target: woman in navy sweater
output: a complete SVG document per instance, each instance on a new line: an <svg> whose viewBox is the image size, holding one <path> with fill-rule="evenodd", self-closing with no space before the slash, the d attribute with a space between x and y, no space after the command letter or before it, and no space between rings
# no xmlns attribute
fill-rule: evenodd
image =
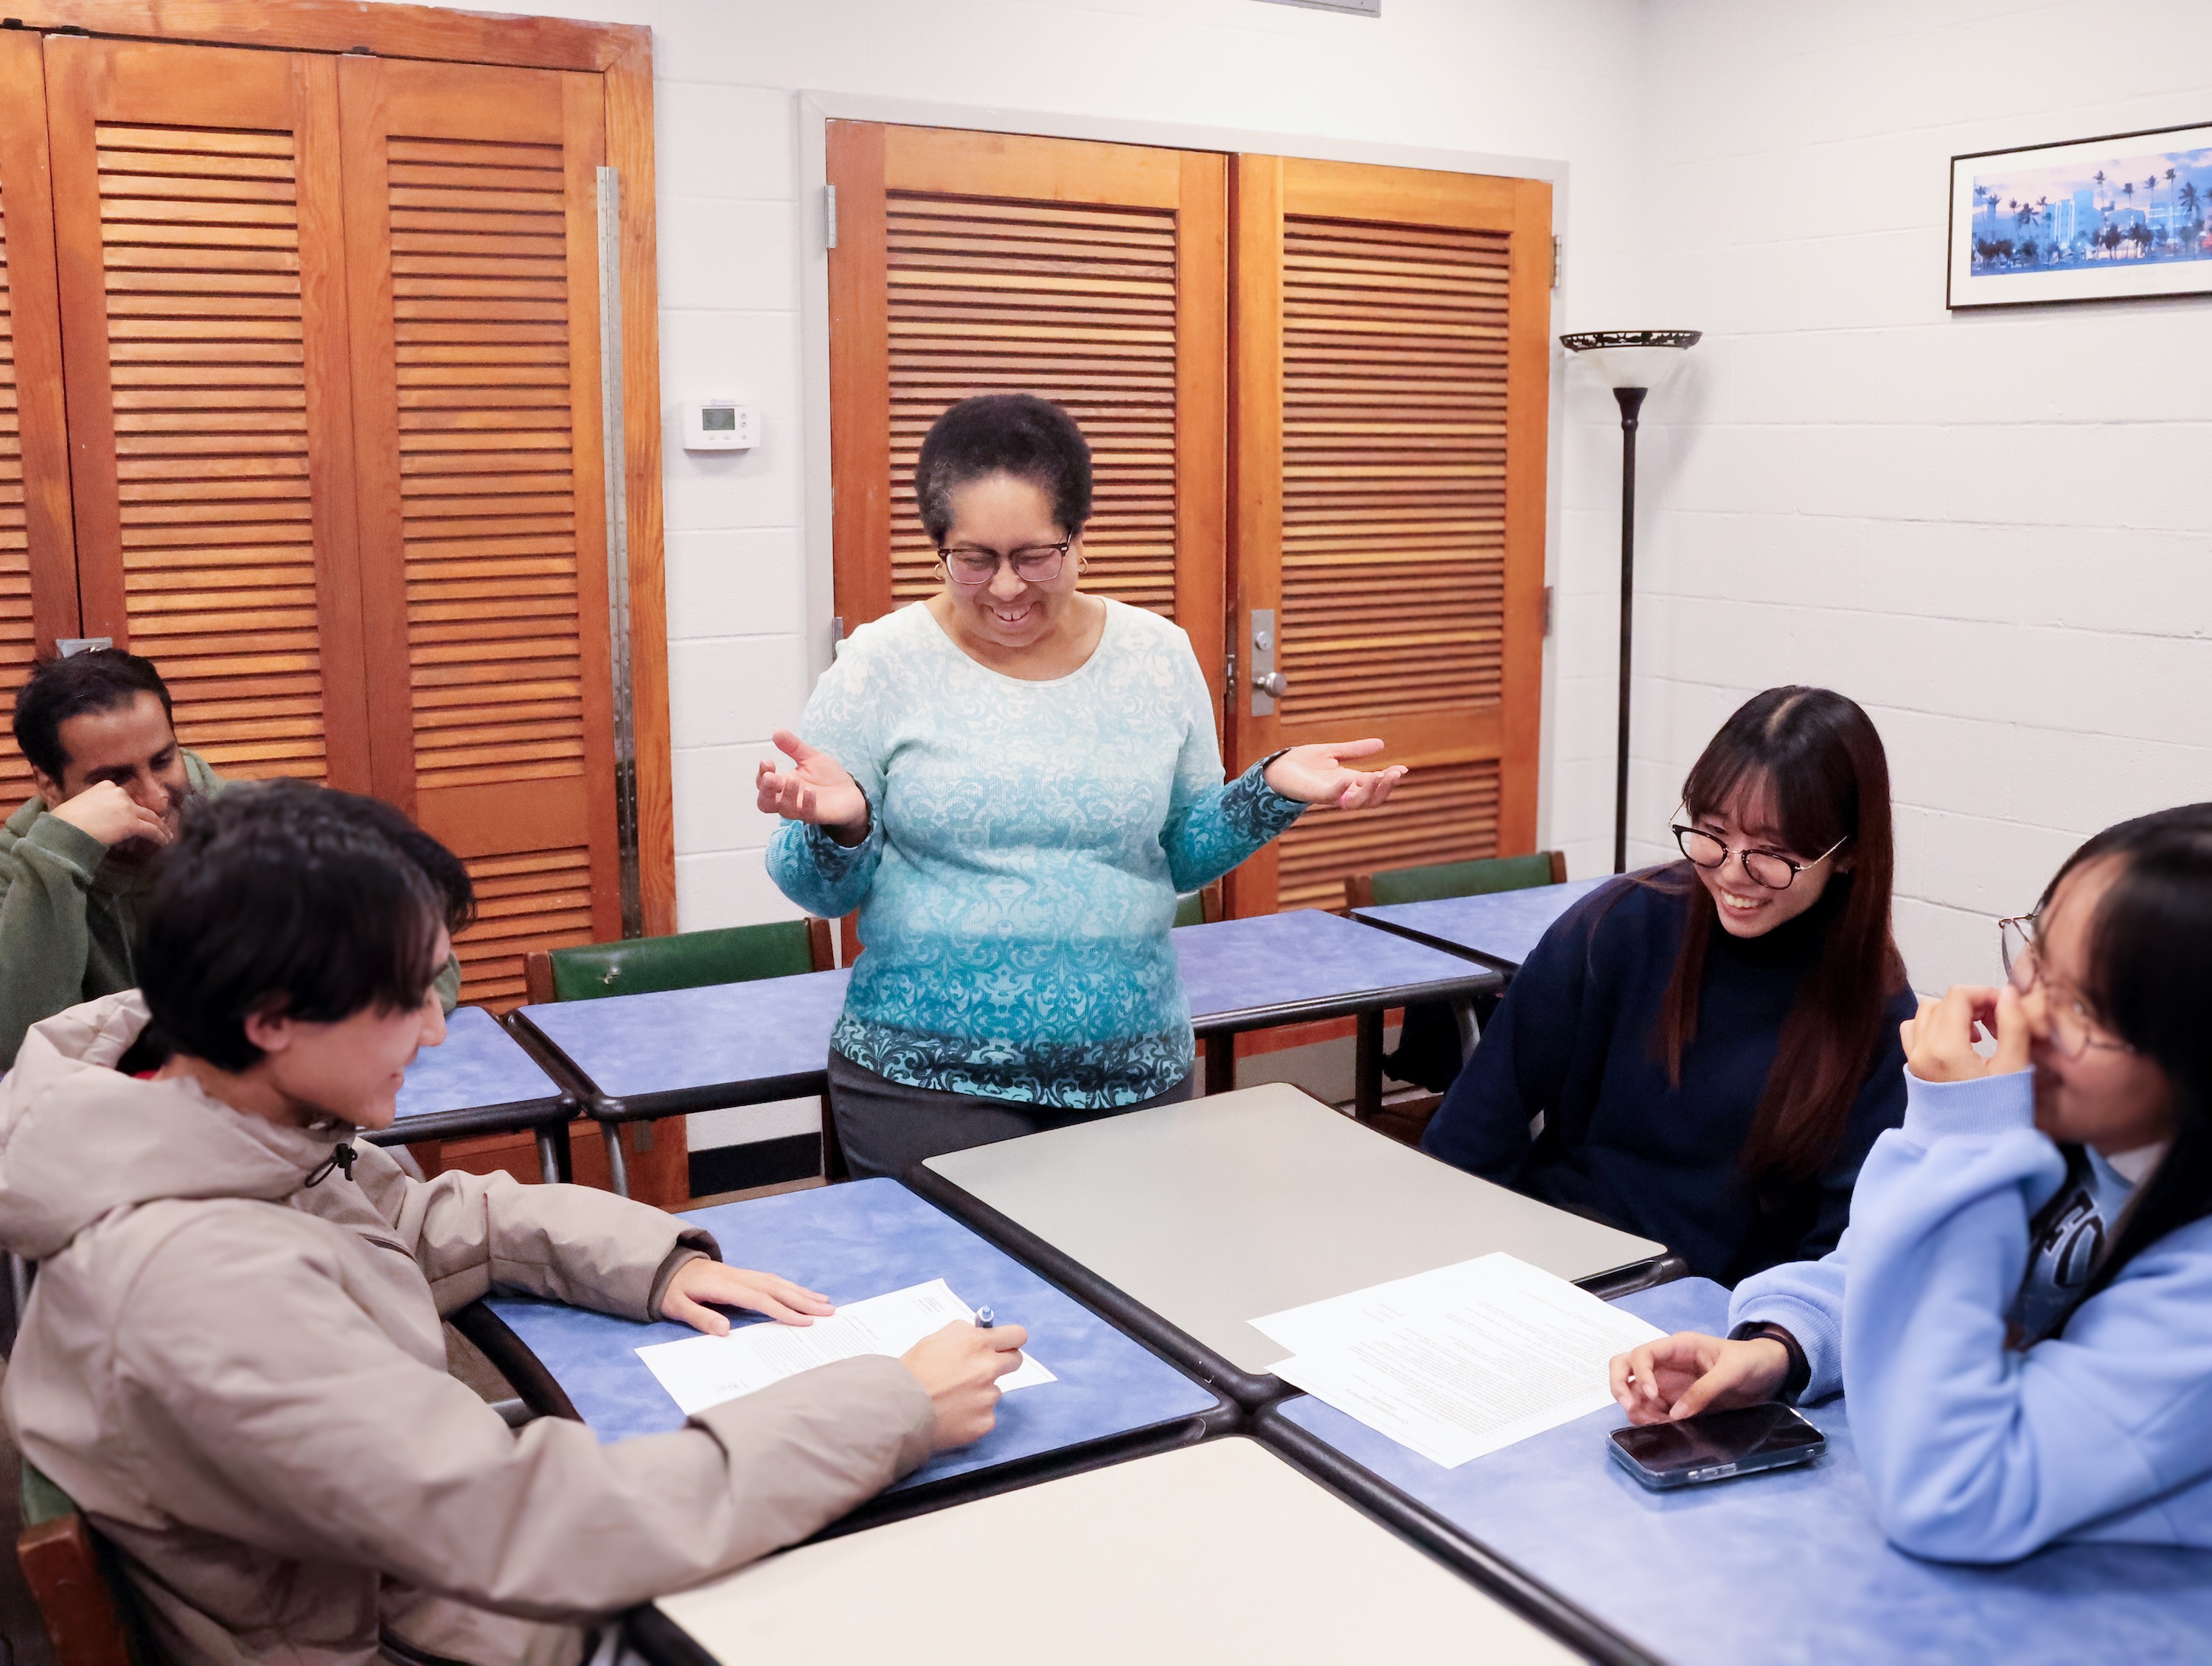
<svg viewBox="0 0 2212 1666"><path fill-rule="evenodd" d="M1858 1166L1880 1133L1901 1123L1905 1102L1898 1027L1915 1009L1890 928L1893 851L1887 763L1878 734L1856 703L1826 689L1792 687L1765 690L1734 713L1688 774L1676 837L1686 860L1609 883L1561 917L1524 964L1422 1142L1431 1154L1559 1206L1657 1239L1686 1258L1692 1272L1729 1284L1770 1265L1824 1255L1841 1235Z"/></svg>

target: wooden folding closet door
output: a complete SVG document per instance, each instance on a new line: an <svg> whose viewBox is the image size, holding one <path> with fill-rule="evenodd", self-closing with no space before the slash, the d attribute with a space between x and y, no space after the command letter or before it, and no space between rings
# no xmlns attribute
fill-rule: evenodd
<svg viewBox="0 0 2212 1666"><path fill-rule="evenodd" d="M1085 535L1085 589L1170 615L1188 631L1218 697L1221 690L1226 373L1225 157L1214 154L876 124L831 122L828 174L836 191L836 242L830 254L833 515L837 606L848 629L934 591L936 556L916 516L911 476L923 435L947 406L976 393L1026 391L1063 404L1082 427L1093 449L1097 506Z"/></svg>
<svg viewBox="0 0 2212 1666"><path fill-rule="evenodd" d="M1270 649L1288 691L1269 703L1244 679L1231 700L1235 760L1245 766L1282 746L1379 735L1412 772L1385 809L1354 816L1314 813L1230 879L1235 912L1340 904L1345 875L1390 867L1516 853L1534 848L1539 727L1550 274L1550 186L1538 181L1242 155L1234 174L1233 580L1238 611L1231 651L1251 652L1255 611L1275 615Z"/></svg>
<svg viewBox="0 0 2212 1666"><path fill-rule="evenodd" d="M504 1007L522 998L524 953L621 936L601 408L596 169L604 159L604 92L598 75L344 57L339 61L366 655L374 787L466 859L478 888L480 920L459 942L468 1001Z"/></svg>
<svg viewBox="0 0 2212 1666"><path fill-rule="evenodd" d="M40 36L23 31L0 31L0 709L12 711L14 698L36 658L52 654L56 638L78 635L78 612L62 374L58 289L54 264L43 57ZM7 724L0 722L0 817L31 796L32 780Z"/></svg>
<svg viewBox="0 0 2212 1666"><path fill-rule="evenodd" d="M82 634L107 637L157 661L174 695L179 737L231 776L296 775L364 790L370 778L356 601L335 61L324 56L48 36L44 45Z"/></svg>

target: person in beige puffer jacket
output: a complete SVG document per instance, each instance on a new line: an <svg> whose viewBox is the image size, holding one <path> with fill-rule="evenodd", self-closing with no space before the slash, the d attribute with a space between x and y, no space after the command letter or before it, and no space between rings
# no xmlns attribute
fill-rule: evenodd
<svg viewBox="0 0 2212 1666"><path fill-rule="evenodd" d="M663 1314L726 1329L702 1300L799 1316L826 1306L785 1281L720 1267L708 1236L645 1205L572 1185L520 1186L503 1174L410 1179L386 1153L349 1136L390 1123L401 1071L444 1023L430 981L449 951L438 905L419 870L330 791L269 782L196 806L155 883L138 945L144 989L86 1003L34 1026L0 1089L0 1241L40 1264L4 1387L5 1417L25 1452L114 1544L161 1655L179 1662L368 1666L385 1631L420 1650L467 1663L575 1662L599 1619L805 1537L945 1446L973 1439L990 1427L997 1376L1018 1364L1019 1328L949 1328L901 1360L867 1357L826 1366L697 1415L683 1431L603 1445L584 1425L545 1418L516 1430L447 1370L441 1318L498 1285L642 1319ZM174 1056L150 1081L115 1070L151 1009Z"/></svg>

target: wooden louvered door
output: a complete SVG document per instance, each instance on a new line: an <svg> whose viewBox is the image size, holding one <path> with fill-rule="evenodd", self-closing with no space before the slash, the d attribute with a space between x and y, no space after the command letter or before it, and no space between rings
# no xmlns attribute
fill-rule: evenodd
<svg viewBox="0 0 2212 1666"><path fill-rule="evenodd" d="M467 862L477 884L480 919L459 942L468 1002L505 1007L521 1000L524 953L621 936L600 396L595 170L604 158L604 93L595 75L347 58L340 60L365 630L372 690L370 736L377 792L406 808Z"/></svg>
<svg viewBox="0 0 2212 1666"><path fill-rule="evenodd" d="M1288 745L1380 736L1412 772L1385 809L1353 816L1312 814L1231 878L1231 908L1239 914L1340 904L1345 876L1370 869L1522 852L1534 848L1539 720L1547 384L1551 189L1542 182L1242 155L1235 171L1233 589L1238 647L1249 644L1253 609L1274 613L1276 665L1289 688L1267 712L1241 687L1232 699L1233 768Z"/></svg>
<svg viewBox="0 0 2212 1666"><path fill-rule="evenodd" d="M39 36L21 31L0 32L0 707L9 710L35 657L53 652L55 639L79 633L62 382L58 288L54 268L43 60ZM0 817L9 814L33 791L29 772L6 727L0 725Z"/></svg>
<svg viewBox="0 0 2212 1666"><path fill-rule="evenodd" d="M82 634L107 637L155 660L173 692L179 736L228 776L296 775L361 791L369 778L356 598L334 60L328 57L49 36L45 52Z"/></svg>
<svg viewBox="0 0 2212 1666"><path fill-rule="evenodd" d="M917 518L910 480L920 445L932 421L954 402L981 392L1028 391L1061 403L1079 422L1094 451L1095 510L1085 533L1085 589L1173 616L1189 635L1218 696L1221 691L1225 439L1225 158L1218 154L957 130L833 121L829 130L829 176L837 190L837 239L830 257L834 530L837 605L848 629L937 590L936 558Z"/></svg>

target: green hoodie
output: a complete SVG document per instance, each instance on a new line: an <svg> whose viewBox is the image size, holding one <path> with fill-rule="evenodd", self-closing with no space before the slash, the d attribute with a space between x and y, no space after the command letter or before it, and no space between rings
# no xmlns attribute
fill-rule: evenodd
<svg viewBox="0 0 2212 1666"><path fill-rule="evenodd" d="M136 986L131 948L147 878L144 869L118 871L106 867L107 846L50 812L42 798L34 797L10 816L0 832L0 1069L10 1066L29 1027L71 1006ZM204 760L188 749L183 753L189 786L195 795L215 796L225 784Z"/></svg>
<svg viewBox="0 0 2212 1666"><path fill-rule="evenodd" d="M10 1067L28 1027L70 1007L136 986L132 948L147 875L145 870L117 871L106 867L107 846L48 811L42 798L33 797L0 827L0 1071ZM188 749L183 753L190 789L195 796L216 797L226 784L200 756ZM455 1005L460 977L458 961L450 961L436 984L448 1012Z"/></svg>

